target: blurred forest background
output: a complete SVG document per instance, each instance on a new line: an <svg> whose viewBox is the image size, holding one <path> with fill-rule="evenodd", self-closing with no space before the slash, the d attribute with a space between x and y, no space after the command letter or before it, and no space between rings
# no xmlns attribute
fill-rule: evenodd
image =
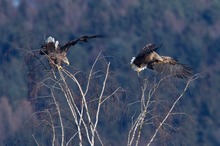
<svg viewBox="0 0 220 146"><path fill-rule="evenodd" d="M32 134L39 135L43 134L43 129L38 122L39 115L34 118L32 113L39 112L47 106L41 99L37 104L35 99L39 96L39 91L36 93L32 91L37 89L32 84L37 81L41 81L47 72L36 72L36 69L31 65L38 61L35 57L28 59L28 51L40 49L41 44L51 35L62 44L83 35L104 34L109 37L102 39L96 39L92 40L87 43L80 43L69 50L68 57L70 61L70 66L66 67L70 70L79 70L87 73L90 69L93 62L101 50L106 57L106 60L111 62L110 70L112 71L111 84L121 87L133 94L121 94L117 101L111 100L112 103L117 102L117 108L111 107L106 105L110 112L104 115L110 118L102 118L99 129L101 129L101 135L104 135L106 145L125 145L131 117L135 110L135 107L127 109L129 104L140 98L133 95L138 95L140 91L138 79L136 73L130 69L129 65L131 57L136 56L141 48L148 43L163 43L163 47L159 50L160 54L172 56L181 62L187 64L193 68L194 73L204 72L203 78L198 79L190 86L189 90L178 105L178 110L185 113L185 115L176 116L173 122L177 130L170 131L165 140L160 139L157 145L202 145L206 146L210 145L215 146L220 145L220 100L218 96L220 91L220 1L216 0L156 0L80 0L45 0L0 0L0 145L36 145ZM143 77L153 74L151 71L146 70L140 75ZM35 125L28 125L27 121L33 117L35 120ZM48 140L41 139L43 145L48 145ZM43 66L38 65L37 68L43 70ZM185 82L181 80L175 79L179 82ZM166 98L173 98L171 95ZM38 51L33 51L37 55Z"/></svg>

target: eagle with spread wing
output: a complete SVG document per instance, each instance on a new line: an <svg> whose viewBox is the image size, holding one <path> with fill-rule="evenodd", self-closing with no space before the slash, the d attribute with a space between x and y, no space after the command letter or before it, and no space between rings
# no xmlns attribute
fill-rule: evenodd
<svg viewBox="0 0 220 146"><path fill-rule="evenodd" d="M41 46L40 54L46 56L48 60L50 65L52 68L57 67L59 69L63 68L61 67L62 63L67 63L65 64L69 65L69 61L66 55L67 55L67 52L71 46L73 46L79 42L86 42L90 39L95 38L102 38L105 36L101 35L95 35L89 36L85 35L87 36L83 36L74 40L72 40L66 43L65 45L61 46L60 46L58 41L54 41L56 40L52 37L51 36L47 38L46 43Z"/></svg>
<svg viewBox="0 0 220 146"><path fill-rule="evenodd" d="M158 46L155 44L147 44L146 46L141 49L137 57L133 57L130 63L132 69L138 72L138 73L145 69L148 68L157 72L161 73L165 75L172 75L179 78L187 78L191 76L192 75L192 71L191 68L190 68L185 65L180 63L176 60L171 57L167 56L161 56L155 52L158 49L162 46L162 44Z"/></svg>

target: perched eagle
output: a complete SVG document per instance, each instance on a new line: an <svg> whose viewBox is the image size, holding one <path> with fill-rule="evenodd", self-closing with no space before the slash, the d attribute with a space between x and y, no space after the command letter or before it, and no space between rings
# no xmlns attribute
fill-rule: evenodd
<svg viewBox="0 0 220 146"><path fill-rule="evenodd" d="M139 72L147 68L166 75L172 75L179 78L187 78L191 76L192 74L192 70L188 67L185 65L180 63L176 60L171 57L167 56L161 56L155 52L156 50L162 46L162 44L158 46L155 44L147 44L146 46L142 48L137 57L133 57L130 63L132 69L138 72L139 75Z"/></svg>
<svg viewBox="0 0 220 146"><path fill-rule="evenodd" d="M40 54L46 56L48 60L50 65L52 68L57 67L59 69L63 68L61 67L62 63L67 63L65 64L69 65L69 61L66 55L70 47L75 45L76 43L81 42L86 42L90 39L95 38L102 38L105 36L101 35L94 35L90 36L83 36L77 39L73 40L72 40L68 42L63 46L59 46L59 42L57 41L52 37L51 36L47 38L46 43L41 46Z"/></svg>

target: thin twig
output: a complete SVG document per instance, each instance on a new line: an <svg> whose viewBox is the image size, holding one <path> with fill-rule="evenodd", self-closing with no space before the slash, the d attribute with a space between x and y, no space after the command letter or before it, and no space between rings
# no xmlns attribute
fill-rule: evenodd
<svg viewBox="0 0 220 146"><path fill-rule="evenodd" d="M32 136L34 140L37 145L38 146L40 146L33 133Z"/></svg>
<svg viewBox="0 0 220 146"><path fill-rule="evenodd" d="M64 146L64 137L65 139L64 134L65 136L64 131L64 127L62 119L60 110L58 102L56 101L52 88L51 90L51 94L52 96L57 110L60 122L61 130L61 146Z"/></svg>
<svg viewBox="0 0 220 146"><path fill-rule="evenodd" d="M94 145L95 133L96 129L99 119L99 111L100 113L101 104L102 100L106 85L107 80L109 73L110 61L107 66L105 78L103 82L101 93L99 97L98 107L97 108L96 115L96 119L92 133L92 138L93 136L92 140L92 144Z"/></svg>
<svg viewBox="0 0 220 146"><path fill-rule="evenodd" d="M49 115L51 121L51 125L53 133L52 146L56 145L55 144L56 133L53 121L53 119L50 112L48 111L50 110L46 110L46 111Z"/></svg>
<svg viewBox="0 0 220 146"><path fill-rule="evenodd" d="M166 115L162 121L159 125L157 129L155 131L149 142L148 141L147 146L148 146L152 143L156 136L159 130L165 122L169 116L172 112L172 111L176 105L177 103L182 97L185 93L189 86L191 82L198 78L199 78L200 74L195 74L197 75L192 76L188 81L183 91L180 95L175 101Z"/></svg>

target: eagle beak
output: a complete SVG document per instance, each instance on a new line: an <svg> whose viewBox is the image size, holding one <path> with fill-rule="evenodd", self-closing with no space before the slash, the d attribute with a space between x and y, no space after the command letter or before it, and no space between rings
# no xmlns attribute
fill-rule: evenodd
<svg viewBox="0 0 220 146"><path fill-rule="evenodd" d="M64 59L63 57L63 62L67 64L68 66L70 64L68 58L66 56Z"/></svg>

